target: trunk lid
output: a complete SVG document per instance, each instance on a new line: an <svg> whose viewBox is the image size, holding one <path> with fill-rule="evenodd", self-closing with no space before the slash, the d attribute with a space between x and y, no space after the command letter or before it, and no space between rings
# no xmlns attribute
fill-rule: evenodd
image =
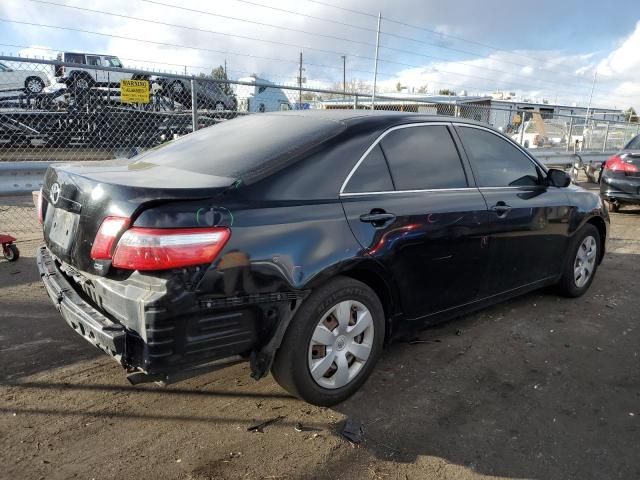
<svg viewBox="0 0 640 480"><path fill-rule="evenodd" d="M132 224L145 209L167 203L189 200L206 200L215 198L234 184L235 179L187 171L173 167L152 165L143 162L113 161L100 164L69 164L52 166L48 169L43 187L44 220L43 225L45 242L53 254L63 261L82 271L102 275L108 271L104 264L92 261L90 253L97 231L106 216L129 217Z"/></svg>

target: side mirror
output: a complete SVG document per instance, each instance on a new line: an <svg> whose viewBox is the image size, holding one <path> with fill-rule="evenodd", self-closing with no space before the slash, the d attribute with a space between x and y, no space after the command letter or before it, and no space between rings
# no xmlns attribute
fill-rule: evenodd
<svg viewBox="0 0 640 480"><path fill-rule="evenodd" d="M571 178L567 173L562 170L552 168L547 171L547 179L548 185L563 188L569 186L571 183Z"/></svg>

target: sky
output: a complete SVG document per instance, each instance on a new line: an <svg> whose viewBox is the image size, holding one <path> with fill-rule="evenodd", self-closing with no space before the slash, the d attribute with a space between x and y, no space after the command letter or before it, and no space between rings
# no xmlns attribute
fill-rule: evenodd
<svg viewBox="0 0 640 480"><path fill-rule="evenodd" d="M281 84L296 84L299 55L302 50L307 87L328 88L342 81L343 54L346 58L346 78L372 84L376 43L377 13L382 13L377 85L377 92L395 91L398 82L410 91L422 88L433 93L445 88L472 95L503 91L536 101L586 106L596 74L592 106L640 109L640 6L637 0L598 1L590 0L538 0L534 2L459 0L452 2L435 0L0 0L0 53L51 58L59 51L78 51L118 55L126 66L193 74L209 71L226 61L230 79L254 74Z"/></svg>

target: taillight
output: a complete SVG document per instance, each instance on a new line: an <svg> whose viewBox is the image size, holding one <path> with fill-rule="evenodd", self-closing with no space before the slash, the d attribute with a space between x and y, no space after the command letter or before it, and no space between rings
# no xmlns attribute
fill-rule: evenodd
<svg viewBox="0 0 640 480"><path fill-rule="evenodd" d="M43 189L41 188L38 194L37 201L37 210L38 220L40 224L43 224L44 219L43 212Z"/></svg>
<svg viewBox="0 0 640 480"><path fill-rule="evenodd" d="M634 173L639 171L638 167L634 164L626 161L619 155L614 155L606 161L604 168L611 171L618 171L626 173Z"/></svg>
<svg viewBox="0 0 640 480"><path fill-rule="evenodd" d="M113 267L134 270L162 270L210 263L215 259L229 239L231 232L228 228L220 227L206 228L160 229L134 227L126 231L117 243L112 263Z"/></svg>
<svg viewBox="0 0 640 480"><path fill-rule="evenodd" d="M95 260L107 260L112 258L114 246L120 234L128 227L130 222L129 218L123 217L106 217L103 221L98 231L91 250L91 258Z"/></svg>

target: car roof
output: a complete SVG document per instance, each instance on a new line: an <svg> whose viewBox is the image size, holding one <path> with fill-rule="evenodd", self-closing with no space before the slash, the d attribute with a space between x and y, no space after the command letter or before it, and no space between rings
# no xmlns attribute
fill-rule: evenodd
<svg viewBox="0 0 640 480"><path fill-rule="evenodd" d="M331 121L336 121L350 124L359 123L373 122L377 124L384 123L386 119L390 126L394 124L424 122L451 122L482 126L492 128L485 123L463 118L441 115L422 114L418 113L361 109L311 109L307 110L297 110L262 113L261 115L268 116L277 115L305 117L324 119Z"/></svg>

